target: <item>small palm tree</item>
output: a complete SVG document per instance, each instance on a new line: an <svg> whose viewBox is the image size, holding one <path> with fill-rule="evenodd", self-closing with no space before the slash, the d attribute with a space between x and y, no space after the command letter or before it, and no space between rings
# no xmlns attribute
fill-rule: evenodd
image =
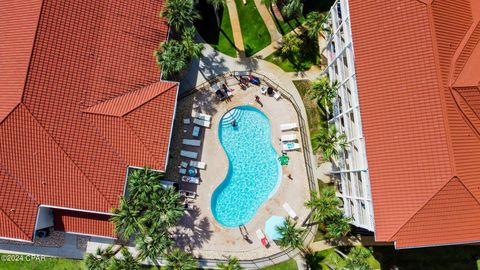
<svg viewBox="0 0 480 270"><path fill-rule="evenodd" d="M218 12L220 9L225 7L226 5L226 0L207 0L207 4L208 3L214 7L216 20L217 24L217 27L220 28L220 20Z"/></svg>
<svg viewBox="0 0 480 270"><path fill-rule="evenodd" d="M303 4L301 0L288 0L284 5L282 9L282 13L288 18L291 18L298 17L302 16L303 10Z"/></svg>
<svg viewBox="0 0 480 270"><path fill-rule="evenodd" d="M320 194L315 193L317 192L312 192L309 200L305 202L305 206L312 209L311 219L317 222L321 223L325 223L338 215L341 211L338 207L341 203L341 201L336 195L335 189L332 187L326 187L320 190Z"/></svg>
<svg viewBox="0 0 480 270"><path fill-rule="evenodd" d="M327 76L325 76L320 78L313 82L312 86L308 93L311 99L317 100L317 104L326 112L327 108L330 108L333 100L337 96L338 86L338 82L336 81L331 82Z"/></svg>
<svg viewBox="0 0 480 270"><path fill-rule="evenodd" d="M171 39L167 41L160 44L160 48L154 52L154 57L155 55L157 65L161 66L163 74L167 77L175 74L180 72L187 67L187 58L185 54L183 45L179 42L175 40Z"/></svg>
<svg viewBox="0 0 480 270"><path fill-rule="evenodd" d="M173 251L166 255L166 259L167 263L165 267L166 270L193 270L197 269L198 265L196 261L192 256L192 255L187 253L183 251L178 248L177 248L173 250Z"/></svg>
<svg viewBox="0 0 480 270"><path fill-rule="evenodd" d="M112 246L108 246L108 247L104 249L98 248L97 249L95 253L96 254L86 253L84 260L84 262L86 269L91 270L102 270L106 269L110 266L111 262L111 258L115 255L115 253L112 248Z"/></svg>
<svg viewBox="0 0 480 270"><path fill-rule="evenodd" d="M139 225L140 211L137 205L136 205L126 198L122 197L120 200L120 204L119 208L115 208L112 212L113 214L110 220L115 226L115 233L121 236L122 238L128 240L136 232Z"/></svg>
<svg viewBox="0 0 480 270"><path fill-rule="evenodd" d="M284 36L282 45L281 50L282 54L286 56L291 56L296 53L299 52L303 42L298 36L291 34L289 35Z"/></svg>
<svg viewBox="0 0 480 270"><path fill-rule="evenodd" d="M181 32L184 27L193 24L194 21L200 17L195 8L195 4L193 0L168 0L165 9L161 12L161 16L167 18L169 25L174 28L175 31Z"/></svg>
<svg viewBox="0 0 480 270"><path fill-rule="evenodd" d="M233 256L228 256L228 260L227 264L223 263L218 263L217 266L219 269L224 270L239 270L244 269L240 266L239 262L238 258L237 258Z"/></svg>
<svg viewBox="0 0 480 270"><path fill-rule="evenodd" d="M182 34L182 38L181 43L187 56L187 58L197 58L197 59L202 57L202 52L204 48L204 45L200 43L195 42L195 34L196 30L193 26L184 29Z"/></svg>
<svg viewBox="0 0 480 270"><path fill-rule="evenodd" d="M373 268L368 262L368 260L372 254L370 250L362 246L354 246L350 251L345 261L346 261L344 269L347 270L373 270Z"/></svg>
<svg viewBox="0 0 480 270"><path fill-rule="evenodd" d="M341 212L339 216L334 218L326 227L326 233L325 237L328 238L334 238L346 236L351 230L350 224L349 223L350 219L343 217L343 213L342 215Z"/></svg>
<svg viewBox="0 0 480 270"><path fill-rule="evenodd" d="M323 32L328 33L330 32L330 29L328 25L328 18L327 16L316 11L314 11L309 13L306 17L305 24L309 38L316 40L317 39L319 34Z"/></svg>
<svg viewBox="0 0 480 270"><path fill-rule="evenodd" d="M137 259L133 257L131 253L129 252L128 248L122 247L121 252L122 255L121 258L113 258L113 260L110 268L112 269L119 270L139 270L143 268L141 266Z"/></svg>
<svg viewBox="0 0 480 270"><path fill-rule="evenodd" d="M143 260L148 259L156 265L157 265L159 257L164 254L166 250L173 246L174 242L169 238L168 233L164 231L165 232L157 232L151 236L145 233L139 233L136 238L136 246L139 251L139 259Z"/></svg>
<svg viewBox="0 0 480 270"><path fill-rule="evenodd" d="M303 252L303 241L302 237L305 231L304 229L298 228L296 227L297 223L293 221L289 218L287 218L283 226L277 228L278 233L282 236L279 240L279 245L282 247L287 248L285 247L297 248L301 249Z"/></svg>
<svg viewBox="0 0 480 270"><path fill-rule="evenodd" d="M321 148L323 152L323 160L329 160L333 157L338 157L339 153L338 149L345 149L347 145L346 138L346 134L341 134L339 135L334 125L332 125L327 128L322 127L317 134L313 135L312 139L315 143L313 144L314 148L314 151L318 151Z"/></svg>

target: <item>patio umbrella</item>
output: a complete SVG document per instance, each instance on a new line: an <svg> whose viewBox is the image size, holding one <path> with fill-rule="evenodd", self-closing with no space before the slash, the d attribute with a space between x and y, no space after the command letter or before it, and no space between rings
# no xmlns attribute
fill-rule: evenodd
<svg viewBox="0 0 480 270"><path fill-rule="evenodd" d="M279 161L281 165L288 165L289 161L289 157L286 155L284 154L278 158Z"/></svg>
<svg viewBox="0 0 480 270"><path fill-rule="evenodd" d="M285 222L285 218L281 216L272 216L266 221L265 226L265 232L268 237L273 240L277 240L281 238L281 236L277 231L277 227L281 227L283 226Z"/></svg>

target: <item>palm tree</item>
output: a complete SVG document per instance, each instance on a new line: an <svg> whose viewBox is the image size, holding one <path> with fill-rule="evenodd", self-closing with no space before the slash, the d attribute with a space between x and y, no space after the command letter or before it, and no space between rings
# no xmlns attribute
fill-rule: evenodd
<svg viewBox="0 0 480 270"><path fill-rule="evenodd" d="M282 247L287 248L285 247L297 248L301 249L303 252L303 242L302 235L304 234L305 230L300 228L296 228L297 223L292 221L290 218L287 218L283 226L279 227L277 227L277 230L281 237L279 240L279 245Z"/></svg>
<svg viewBox="0 0 480 270"><path fill-rule="evenodd" d="M288 18L294 18L302 16L303 10L303 4L301 0L288 0L286 4L282 7L282 13Z"/></svg>
<svg viewBox="0 0 480 270"><path fill-rule="evenodd" d="M228 260L227 264L223 263L218 263L217 266L219 269L224 270L239 270L244 269L240 266L239 262L238 258L237 258L233 256L228 256Z"/></svg>
<svg viewBox="0 0 480 270"><path fill-rule="evenodd" d="M333 99L337 96L338 86L338 82L336 81L331 82L327 76L325 76L320 78L313 82L311 89L309 90L309 94L311 99L317 100L317 103L321 109L326 113L328 107L329 109Z"/></svg>
<svg viewBox="0 0 480 270"><path fill-rule="evenodd" d="M139 225L140 210L136 204L132 203L132 201L123 197L120 200L120 204L119 208L115 208L112 212L113 214L110 220L115 226L115 233L121 236L122 238L128 240L136 232Z"/></svg>
<svg viewBox="0 0 480 270"><path fill-rule="evenodd" d="M345 217L340 212L339 216L334 218L326 227L326 233L325 237L328 238L334 238L346 236L351 230L351 228L349 222L351 220Z"/></svg>
<svg viewBox="0 0 480 270"><path fill-rule="evenodd" d="M161 12L161 16L167 18L169 25L173 27L175 31L180 32L185 26L193 24L194 21L200 17L195 9L195 5L193 0L168 0L165 9Z"/></svg>
<svg viewBox="0 0 480 270"><path fill-rule="evenodd" d="M346 134L341 134L339 135L334 125L327 128L323 127L320 129L318 133L313 135L311 140L315 142L313 145L315 151L321 148L323 152L323 160L329 160L333 157L338 157L339 153L338 149L345 149L347 145L346 138Z"/></svg>
<svg viewBox="0 0 480 270"><path fill-rule="evenodd" d="M173 39L168 40L168 41L161 43L160 48L154 52L154 57L155 55L157 65L161 66L163 74L167 77L178 73L184 69L187 65L187 58L184 52L184 48L182 44L177 41Z"/></svg>
<svg viewBox="0 0 480 270"><path fill-rule="evenodd" d="M195 27L191 26L193 27L186 28L183 30L181 43L187 56L189 56L186 58L197 58L197 59L202 57L202 52L204 48L204 45L200 43L195 42Z"/></svg>
<svg viewBox="0 0 480 270"><path fill-rule="evenodd" d="M167 250L174 245L174 241L169 238L168 233L164 231L162 232L157 231L156 233L152 233L151 236L144 233L139 233L136 238L136 246L139 251L138 257L143 260L148 259L157 266L159 256L160 257Z"/></svg>
<svg viewBox="0 0 480 270"><path fill-rule="evenodd" d="M121 258L116 258L114 257L110 268L112 269L119 270L139 270L143 268L141 266L137 259L133 257L131 253L129 252L128 248L122 247L121 250L121 254L122 254Z"/></svg>
<svg viewBox="0 0 480 270"><path fill-rule="evenodd" d="M281 49L282 54L286 56L291 56L296 53L300 51L301 46L303 42L298 36L290 34L291 35L288 35L284 36Z"/></svg>
<svg viewBox="0 0 480 270"><path fill-rule="evenodd" d="M312 209L311 219L315 221L320 223L324 223L333 218L337 216L341 212L338 207L341 203L341 201L336 195L335 189L332 187L326 187L320 190L320 194L315 193L317 192L312 192L309 200L305 202L305 206Z"/></svg>
<svg viewBox="0 0 480 270"><path fill-rule="evenodd" d="M220 20L218 12L220 9L225 7L226 5L226 0L207 0L207 4L208 3L214 7L216 20L217 24L218 29L219 28L221 27L220 22Z"/></svg>
<svg viewBox="0 0 480 270"><path fill-rule="evenodd" d="M112 248L112 246L108 246L108 247L104 249L98 248L97 249L95 254L87 253L86 254L84 260L84 262L86 269L91 270L102 270L106 269L110 266L111 262L111 258L115 255L115 253Z"/></svg>
<svg viewBox="0 0 480 270"><path fill-rule="evenodd" d="M305 22L305 26L307 27L307 33L310 39L316 40L317 39L319 34L323 32L329 33L330 29L328 25L328 18L327 16L316 11L314 11L307 14Z"/></svg>
<svg viewBox="0 0 480 270"><path fill-rule="evenodd" d="M197 269L198 265L196 261L192 256L192 255L187 253L183 251L178 248L177 248L173 250L173 251L166 255L166 259L167 263L165 267L166 270L193 270Z"/></svg>
<svg viewBox="0 0 480 270"><path fill-rule="evenodd" d="M373 267L368 263L368 259L372 255L370 250L362 246L354 246L350 251L345 261L346 261L344 269L349 270L373 270Z"/></svg>

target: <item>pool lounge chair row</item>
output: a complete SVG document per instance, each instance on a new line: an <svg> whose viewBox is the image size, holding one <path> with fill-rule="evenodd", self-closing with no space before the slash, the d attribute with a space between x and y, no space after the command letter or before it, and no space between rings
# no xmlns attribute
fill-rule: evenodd
<svg viewBox="0 0 480 270"><path fill-rule="evenodd" d="M300 149L300 144L294 141L297 141L297 135L292 133L289 134L286 134L282 135L281 139L282 145L282 150L285 151L290 151ZM282 132L286 131L295 130L299 127L297 123L285 123L287 124L282 124L281 123L280 128Z"/></svg>

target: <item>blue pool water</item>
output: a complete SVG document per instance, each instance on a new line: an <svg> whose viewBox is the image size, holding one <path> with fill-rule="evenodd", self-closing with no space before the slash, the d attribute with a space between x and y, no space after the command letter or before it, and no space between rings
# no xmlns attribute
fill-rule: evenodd
<svg viewBox="0 0 480 270"><path fill-rule="evenodd" d="M257 109L250 106L242 106L231 110L222 117L219 129L219 139L229 159L229 168L227 176L214 192L212 196L211 207L214 216L219 223L227 227L235 227L249 222L254 216L260 206L274 194L280 181L281 167L277 159L278 155L271 144L271 129L268 117ZM234 120L237 125L233 126Z"/></svg>

